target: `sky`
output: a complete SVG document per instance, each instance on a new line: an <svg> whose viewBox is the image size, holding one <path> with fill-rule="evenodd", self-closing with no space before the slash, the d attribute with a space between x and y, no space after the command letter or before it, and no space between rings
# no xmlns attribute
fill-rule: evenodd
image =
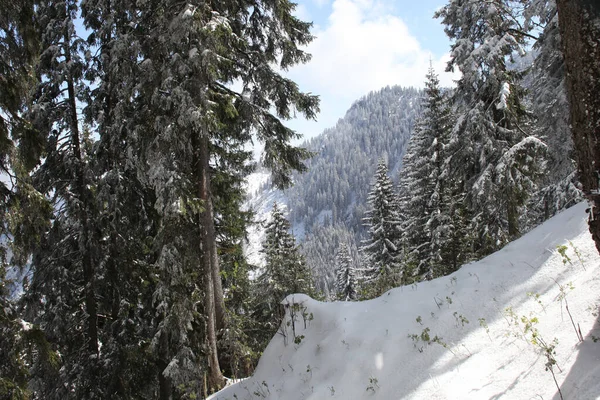
<svg viewBox="0 0 600 400"><path fill-rule="evenodd" d="M312 32L316 39L305 49L312 55L312 60L307 64L296 66L288 71L286 75L297 83L302 91L320 95L320 111L316 121L308 121L301 118L290 121L288 125L308 139L319 134L325 129L334 126L338 119L342 118L353 102L371 91L378 90L388 85L423 87L430 60L437 73L443 86L451 86L458 75L444 72L449 53L450 43L439 20L433 19L434 12L445 4L444 0L298 0L295 13L301 20L313 22Z"/></svg>

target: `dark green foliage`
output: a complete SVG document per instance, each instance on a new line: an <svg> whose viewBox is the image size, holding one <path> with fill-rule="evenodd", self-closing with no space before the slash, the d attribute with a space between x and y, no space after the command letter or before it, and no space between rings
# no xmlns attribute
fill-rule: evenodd
<svg viewBox="0 0 600 400"><path fill-rule="evenodd" d="M546 145L530 133L531 116L526 108L521 71L507 66L513 57L525 44L526 37L518 22L519 5L515 2L504 0L487 4L461 0L452 0L435 14L441 19L448 37L453 41L448 69L460 68L462 74L454 95L454 105L457 118L448 147L451 157L450 164L454 169L449 174L464 186L459 191L464 193L471 222L469 229L475 233L473 249L477 258L486 255L522 234L519 218L528 199L535 190L542 170Z"/></svg>
<svg viewBox="0 0 600 400"><path fill-rule="evenodd" d="M337 299L345 301L352 301L357 299L357 294L358 290L357 283L356 274L348 248L345 244L341 244L336 257L336 279Z"/></svg>
<svg viewBox="0 0 600 400"><path fill-rule="evenodd" d="M431 279L441 275L450 261L442 258L448 243L455 234L455 224L460 223L458 219L451 219L450 210L452 202L452 195L458 191L458 184L451 172L452 166L447 164L448 150L453 122L453 117L447 97L442 93L435 71L430 67L426 77L425 97L423 103L423 112L418 120L404 159L400 183L401 205L403 216L403 242L408 262L416 265L418 279Z"/></svg>
<svg viewBox="0 0 600 400"><path fill-rule="evenodd" d="M298 293L303 293L316 298L316 293L311 269L307 265L296 243L294 236L289 232L290 224L279 207L275 203L271 212L271 218L266 227L265 232L266 236L262 249L265 259L264 270L257 279L255 290L255 298L254 315L262 329L260 341L263 349L279 326L282 317L280 304L287 295Z"/></svg>
<svg viewBox="0 0 600 400"><path fill-rule="evenodd" d="M371 190L368 196L368 209L363 220L365 225L368 229L368 239L363 242L360 250L363 256L364 265L361 272L361 285L367 297L375 297L400 283L405 272L402 267L402 252L398 245L400 241L400 221L397 197L388 174L387 166L384 160L380 160L377 169Z"/></svg>

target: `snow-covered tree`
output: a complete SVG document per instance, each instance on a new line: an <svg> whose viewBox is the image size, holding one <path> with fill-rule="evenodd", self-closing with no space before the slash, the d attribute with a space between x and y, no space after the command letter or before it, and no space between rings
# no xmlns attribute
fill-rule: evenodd
<svg viewBox="0 0 600 400"><path fill-rule="evenodd" d="M367 296L377 296L399 283L402 276L402 267L401 252L398 246L400 236L397 198L393 188L393 184L389 178L387 166L384 160L380 159L371 189L368 196L368 209L363 222L368 229L368 239L363 242L361 249L364 260L364 266L361 272L362 286L368 292Z"/></svg>
<svg viewBox="0 0 600 400"><path fill-rule="evenodd" d="M226 313L217 245L215 197L219 196L214 187L216 160L224 155L218 148L230 150L250 142L253 137L264 144L263 164L272 170L275 184L283 187L291 184L290 171L304 168L302 161L309 153L289 144L298 135L281 122L296 112L313 119L318 103L317 97L300 91L295 83L278 72L310 58L300 47L311 41L309 26L292 15L294 6L286 0L261 2L215 3L162 0L143 4L143 31L140 35L139 100L142 112L147 121L138 130L146 145L142 154L147 181L155 189L158 208L163 216L181 214L193 221L198 228L191 237L180 230L181 236L163 245L171 255L175 245L197 246L199 258L196 266L186 264L186 268L201 268L203 272L196 281L204 301L195 303L203 308L203 322L208 342L206 346L209 388L218 388L224 383L218 358L217 333L226 326ZM171 267L161 262L158 267L167 272ZM163 295L168 293L169 285L164 285ZM189 316L199 310L191 309Z"/></svg>
<svg viewBox="0 0 600 400"><path fill-rule="evenodd" d="M315 297L314 282L311 269L307 265L297 245L294 237L290 230L290 225L279 206L275 202L270 215L270 219L265 228L265 238L262 248L265 259L264 270L258 278L256 283L255 318L263 329L261 343L264 348L278 327L281 321L280 308L280 303L288 294L303 293Z"/></svg>
<svg viewBox="0 0 600 400"><path fill-rule="evenodd" d="M582 194L577 187L575 172L574 152L568 111L569 107L566 93L564 60L561 48L561 40L558 25L558 17L555 0L530 0L525 3L525 29L533 33L538 32L533 47L533 64L524 79L528 84L527 100L531 103L531 110L536 122L532 127L534 134L542 139L548 146L547 159L547 169L540 183L540 189L533 194L527 205L527 211L523 216L523 224L528 228L535 226L558 212L575 204L582 199Z"/></svg>
<svg viewBox="0 0 600 400"><path fill-rule="evenodd" d="M336 260L336 288L339 300L349 301L357 299L357 285L355 273L350 253L346 244L342 243L339 248Z"/></svg>
<svg viewBox="0 0 600 400"><path fill-rule="evenodd" d="M600 101L597 94L600 89L600 7L595 1L583 0L556 0L561 38L566 70L566 84L570 109L570 119L574 145L578 166L578 175L584 193L591 205L589 223L589 229L600 253L600 184L598 179L600 159Z"/></svg>
<svg viewBox="0 0 600 400"><path fill-rule="evenodd" d="M403 241L408 248L409 258L418 269L417 274L421 279L426 278L430 279L443 274L440 268L445 262L441 255L454 232L454 222L448 213L457 184L449 170L451 166L447 165L447 146L449 142L453 121L449 101L442 92L435 71L430 67L426 77L425 98L423 104L423 112L417 123L404 158L404 167L400 184L403 218Z"/></svg>
<svg viewBox="0 0 600 400"><path fill-rule="evenodd" d="M473 0L452 0L436 13L436 17L441 18L447 34L453 42L448 69L458 68L462 73L454 95L457 119L448 148L451 165L456 168L450 173L462 184L472 221L470 229L475 233L474 251L480 256L488 253L519 236L521 229L519 225L519 216L523 206L536 187L535 183L543 167L543 157L546 147L540 140L528 133L530 119L523 101L524 91L520 83L520 70L507 68L514 54L523 53L526 35L520 24L522 7L518 1L500 0L487 1Z"/></svg>

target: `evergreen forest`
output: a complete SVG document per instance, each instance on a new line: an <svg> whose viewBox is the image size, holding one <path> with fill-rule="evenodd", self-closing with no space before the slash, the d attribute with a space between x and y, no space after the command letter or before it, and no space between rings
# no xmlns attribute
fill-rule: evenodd
<svg viewBox="0 0 600 400"><path fill-rule="evenodd" d="M284 317L281 302L288 294L303 293L322 301L359 301L378 297L390 289L444 276L505 246L559 212L587 199L590 203L590 230L600 250L599 140L600 114L600 13L591 0L449 0L435 12L452 44L447 69L461 72L455 87L443 88L433 67L423 71L424 89L389 86L358 99L336 126L297 146L302 135L287 126L291 118L318 119L319 95L305 91L285 73L294 66L310 62L311 24L300 19L291 0L222 1L0 0L0 371L0 399L202 399L224 387L229 378L249 377ZM269 205L268 216L248 206L249 198L261 196L273 187L281 191L282 202ZM247 260L248 228L261 225L260 264ZM256 193L246 193L245 184L257 169L269 171L269 182ZM252 145L263 146L259 161L253 158Z"/></svg>

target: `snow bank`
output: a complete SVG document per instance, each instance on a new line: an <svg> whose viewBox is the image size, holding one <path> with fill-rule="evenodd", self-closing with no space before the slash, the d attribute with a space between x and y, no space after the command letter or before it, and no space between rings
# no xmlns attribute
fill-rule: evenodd
<svg viewBox="0 0 600 400"><path fill-rule="evenodd" d="M565 399L595 399L600 395L600 342L594 342L600 335L598 316L600 301L600 260L587 231L585 204L580 204L553 218L523 237L483 260L464 266L452 275L416 285L394 289L371 301L322 303L298 294L285 298L286 318L266 349L253 376L214 395L210 399L485 399L504 397L508 399L560 399L551 372L544 370L548 359L536 343L551 346L556 341L553 369ZM584 341L580 343L565 306L565 296L575 325L580 328ZM563 249L570 262L556 249L560 245L567 246ZM525 331L527 322L532 327ZM532 332L537 335L532 342Z"/></svg>

